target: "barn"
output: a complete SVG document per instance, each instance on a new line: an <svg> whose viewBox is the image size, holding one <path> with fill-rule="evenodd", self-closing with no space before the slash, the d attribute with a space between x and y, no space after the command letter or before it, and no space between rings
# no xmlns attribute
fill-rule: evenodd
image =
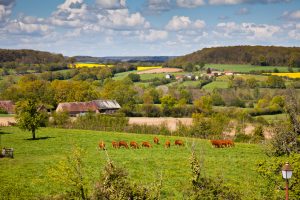
<svg viewBox="0 0 300 200"><path fill-rule="evenodd" d="M11 101L0 101L0 109L8 113L9 114L14 114L15 112L15 106L13 102Z"/></svg>
<svg viewBox="0 0 300 200"><path fill-rule="evenodd" d="M73 102L59 103L57 107L56 112L68 112L70 116L77 116L82 115L88 112L102 113L105 114L111 114L115 112L121 108L117 101L113 100L93 100L95 101L83 102Z"/></svg>

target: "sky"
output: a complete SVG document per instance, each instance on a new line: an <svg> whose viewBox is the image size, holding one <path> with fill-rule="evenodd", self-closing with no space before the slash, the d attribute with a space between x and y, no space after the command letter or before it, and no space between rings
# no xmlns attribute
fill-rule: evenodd
<svg viewBox="0 0 300 200"><path fill-rule="evenodd" d="M94 56L175 56L188 54L206 47L244 45L300 46L300 0L0 0L0 48L17 49L32 49L60 53L69 56L81 55Z"/></svg>

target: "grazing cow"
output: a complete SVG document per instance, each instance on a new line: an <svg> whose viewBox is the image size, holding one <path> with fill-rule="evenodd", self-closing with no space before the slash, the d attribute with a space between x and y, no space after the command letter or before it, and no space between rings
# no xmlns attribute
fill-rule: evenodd
<svg viewBox="0 0 300 200"><path fill-rule="evenodd" d="M234 142L231 140L211 140L211 143L213 147L219 148L228 147L232 147L234 146Z"/></svg>
<svg viewBox="0 0 300 200"><path fill-rule="evenodd" d="M175 145L182 146L184 146L184 142L181 140L175 140Z"/></svg>
<svg viewBox="0 0 300 200"><path fill-rule="evenodd" d="M135 149L139 149L139 145L134 141L131 141L130 143L130 147L134 148Z"/></svg>
<svg viewBox="0 0 300 200"><path fill-rule="evenodd" d="M114 141L112 141L112 144L113 148L119 148L119 146L118 142Z"/></svg>
<svg viewBox="0 0 300 200"><path fill-rule="evenodd" d="M170 142L168 139L165 143L165 148L170 148L171 143Z"/></svg>
<svg viewBox="0 0 300 200"><path fill-rule="evenodd" d="M153 137L155 138L153 139L155 144L159 144L159 139L157 137Z"/></svg>
<svg viewBox="0 0 300 200"><path fill-rule="evenodd" d="M127 142L123 141L119 141L118 146L121 147L123 146L124 147L128 149L129 148Z"/></svg>
<svg viewBox="0 0 300 200"><path fill-rule="evenodd" d="M99 141L98 145L99 149L104 150L105 150L105 143L103 141Z"/></svg>
<svg viewBox="0 0 300 200"><path fill-rule="evenodd" d="M152 147L150 143L148 142L142 142L142 147L151 148Z"/></svg>

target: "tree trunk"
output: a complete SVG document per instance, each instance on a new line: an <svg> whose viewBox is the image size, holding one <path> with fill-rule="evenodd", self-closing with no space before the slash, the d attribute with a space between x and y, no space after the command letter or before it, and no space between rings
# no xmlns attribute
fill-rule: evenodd
<svg viewBox="0 0 300 200"><path fill-rule="evenodd" d="M35 140L36 139L35 134L35 130L36 129L32 130L32 139Z"/></svg>

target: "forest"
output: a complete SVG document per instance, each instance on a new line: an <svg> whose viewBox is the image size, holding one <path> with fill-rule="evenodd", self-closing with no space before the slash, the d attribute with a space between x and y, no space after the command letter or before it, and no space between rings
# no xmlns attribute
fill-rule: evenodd
<svg viewBox="0 0 300 200"><path fill-rule="evenodd" d="M209 63L220 64L247 64L265 66L281 66L300 67L300 47L287 47L265 46L231 46L229 47L223 47L203 48L203 49L184 56L179 57L172 59L165 63L166 66L173 67L178 67L185 66L191 64Z"/></svg>

